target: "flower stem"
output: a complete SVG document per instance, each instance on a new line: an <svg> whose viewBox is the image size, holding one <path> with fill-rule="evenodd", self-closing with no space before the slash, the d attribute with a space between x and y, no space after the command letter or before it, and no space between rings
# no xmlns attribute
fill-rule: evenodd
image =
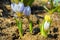
<svg viewBox="0 0 60 40"><path fill-rule="evenodd" d="M22 39L23 34L22 25L22 20L18 21L15 17L15 20L17 24L20 36Z"/></svg>
<svg viewBox="0 0 60 40"><path fill-rule="evenodd" d="M32 33L33 29L32 25L32 21L30 21L29 28L30 29L30 33Z"/></svg>

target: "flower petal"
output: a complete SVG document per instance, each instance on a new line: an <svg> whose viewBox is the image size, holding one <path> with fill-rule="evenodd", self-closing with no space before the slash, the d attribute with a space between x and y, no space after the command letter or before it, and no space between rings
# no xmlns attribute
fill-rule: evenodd
<svg viewBox="0 0 60 40"><path fill-rule="evenodd" d="M44 30L48 30L50 26L50 23L46 21L44 24Z"/></svg>
<svg viewBox="0 0 60 40"><path fill-rule="evenodd" d="M30 6L26 6L28 7L25 7L24 12L23 10L24 15L29 16L31 14L31 10Z"/></svg>

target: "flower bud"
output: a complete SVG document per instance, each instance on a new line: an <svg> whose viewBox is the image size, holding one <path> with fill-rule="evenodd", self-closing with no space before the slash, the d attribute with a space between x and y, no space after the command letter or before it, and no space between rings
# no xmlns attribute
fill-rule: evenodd
<svg viewBox="0 0 60 40"><path fill-rule="evenodd" d="M29 16L31 14L31 10L30 6L26 6L28 7L25 7L23 13L25 14L23 15Z"/></svg>

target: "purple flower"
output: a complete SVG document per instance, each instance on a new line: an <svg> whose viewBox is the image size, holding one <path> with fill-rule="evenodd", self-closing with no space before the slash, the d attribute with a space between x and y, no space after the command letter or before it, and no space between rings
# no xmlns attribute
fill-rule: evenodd
<svg viewBox="0 0 60 40"><path fill-rule="evenodd" d="M30 6L26 6L28 7L25 7L23 13L25 14L23 15L29 16L31 14L31 10Z"/></svg>
<svg viewBox="0 0 60 40"><path fill-rule="evenodd" d="M18 5L20 7L18 8L20 12L23 12L24 8L24 4L20 2Z"/></svg>
<svg viewBox="0 0 60 40"><path fill-rule="evenodd" d="M17 4L15 3L11 4L11 7L14 12L23 12L24 8L24 4L20 2Z"/></svg>

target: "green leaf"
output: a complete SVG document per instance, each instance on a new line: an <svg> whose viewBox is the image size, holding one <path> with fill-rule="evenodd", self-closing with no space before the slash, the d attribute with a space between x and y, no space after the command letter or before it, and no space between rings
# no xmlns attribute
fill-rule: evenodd
<svg viewBox="0 0 60 40"><path fill-rule="evenodd" d="M49 13L50 10L45 6L44 5L45 11L46 9Z"/></svg>
<svg viewBox="0 0 60 40"><path fill-rule="evenodd" d="M19 23L18 27L20 35L21 38L23 35L22 24L22 20L20 20Z"/></svg>
<svg viewBox="0 0 60 40"><path fill-rule="evenodd" d="M18 21L15 17L15 20L17 24L20 36L21 38L23 35L22 24L22 20Z"/></svg>
<svg viewBox="0 0 60 40"><path fill-rule="evenodd" d="M32 21L30 21L29 28L30 29L30 33L32 33L33 29L32 25Z"/></svg>
<svg viewBox="0 0 60 40"><path fill-rule="evenodd" d="M58 10L59 7L57 6L54 10L53 8L51 12L53 13L57 10Z"/></svg>
<svg viewBox="0 0 60 40"><path fill-rule="evenodd" d="M44 20L40 27L41 35L45 37L47 37L47 33L49 33L45 31L44 28Z"/></svg>

